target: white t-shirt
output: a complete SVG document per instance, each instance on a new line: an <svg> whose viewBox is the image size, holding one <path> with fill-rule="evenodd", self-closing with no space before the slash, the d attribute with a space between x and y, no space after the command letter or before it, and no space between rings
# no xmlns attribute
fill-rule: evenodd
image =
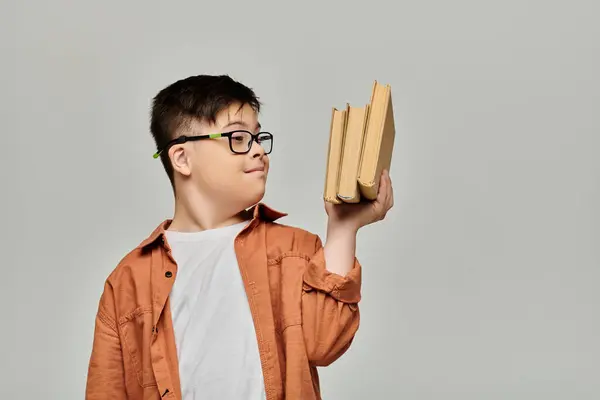
<svg viewBox="0 0 600 400"><path fill-rule="evenodd" d="M181 387L184 400L261 400L266 398L256 335L250 310L234 249L234 239L248 222L244 222L221 228L191 233L167 231L166 238L178 267L176 278L170 296L170 300L179 364Z"/></svg>

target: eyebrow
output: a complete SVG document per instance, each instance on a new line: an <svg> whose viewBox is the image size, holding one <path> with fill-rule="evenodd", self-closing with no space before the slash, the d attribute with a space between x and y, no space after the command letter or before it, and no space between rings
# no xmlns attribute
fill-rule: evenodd
<svg viewBox="0 0 600 400"><path fill-rule="evenodd" d="M244 121L240 120L233 120L235 121L231 121L222 128L225 129L235 125L239 125L241 126L248 127L248 126ZM262 127L260 123L257 123L255 128L256 130L260 130Z"/></svg>

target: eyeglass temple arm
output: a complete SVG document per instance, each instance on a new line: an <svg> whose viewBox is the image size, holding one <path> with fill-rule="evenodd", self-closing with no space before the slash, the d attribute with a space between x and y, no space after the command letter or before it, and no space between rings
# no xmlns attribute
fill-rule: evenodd
<svg viewBox="0 0 600 400"><path fill-rule="evenodd" d="M173 140L167 144L164 148L159 150L153 154L153 158L155 159L159 157L163 150L172 144L182 144L191 139L186 136L182 136L178 138ZM222 133L216 133L203 136L201 136L196 138L210 138L210 139L223 137L225 135Z"/></svg>

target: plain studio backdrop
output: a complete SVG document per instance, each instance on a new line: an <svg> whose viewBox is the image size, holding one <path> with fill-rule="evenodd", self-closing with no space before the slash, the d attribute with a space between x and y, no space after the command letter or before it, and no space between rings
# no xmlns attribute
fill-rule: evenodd
<svg viewBox="0 0 600 400"><path fill-rule="evenodd" d="M264 104L261 124L275 135L266 203L290 214L280 222L300 226L324 237L326 223L322 196L331 107L367 103L373 80L392 84L397 134L391 174L397 202L385 221L360 231L357 253L364 266L361 328L350 350L334 364L320 370L325 399L600 399L600 165L597 154L600 147L600 3L593 1L467 1L257 2L43 1L2 1L1 23L2 231L1 397L19 399L83 399L98 299L105 279L122 257L174 210L171 189L160 162L151 157L155 150L148 128L150 100L163 87L187 75L226 73L255 89Z"/></svg>

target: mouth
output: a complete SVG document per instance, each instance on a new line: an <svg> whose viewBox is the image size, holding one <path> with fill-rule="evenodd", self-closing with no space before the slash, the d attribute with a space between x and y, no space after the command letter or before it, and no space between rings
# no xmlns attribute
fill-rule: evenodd
<svg viewBox="0 0 600 400"><path fill-rule="evenodd" d="M261 166L257 167L246 170L244 171L247 173L264 172L265 168L264 166Z"/></svg>

